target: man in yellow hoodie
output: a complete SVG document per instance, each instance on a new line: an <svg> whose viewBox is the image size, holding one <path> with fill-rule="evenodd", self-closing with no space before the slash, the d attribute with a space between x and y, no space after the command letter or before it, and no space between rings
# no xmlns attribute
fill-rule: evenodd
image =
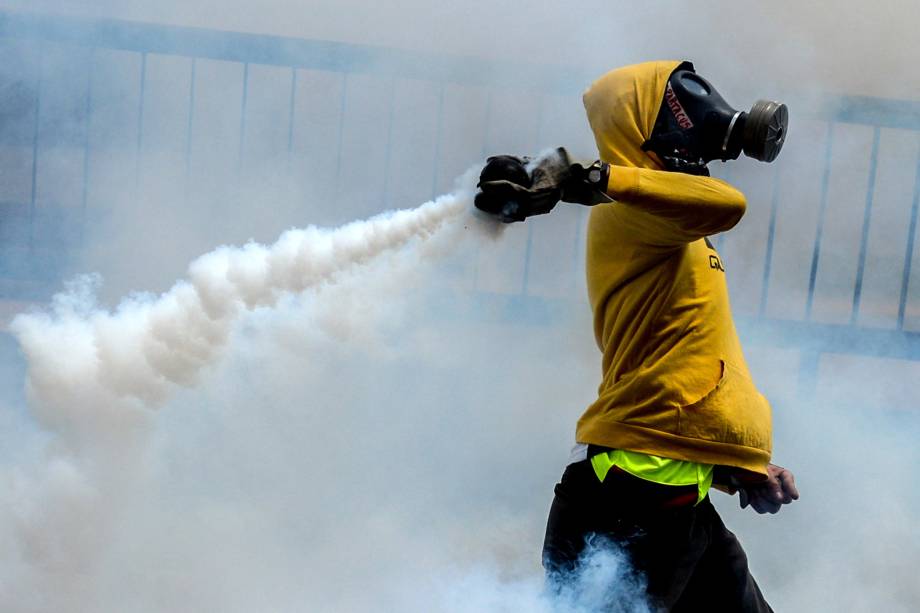
<svg viewBox="0 0 920 613"><path fill-rule="evenodd" d="M705 164L714 159L735 159L742 153L772 162L784 142L787 119L785 106L761 100L747 113L733 110L689 62L664 61L624 67L604 75L587 90L583 99L601 158L588 168L570 162L563 148L536 160L506 156L491 159L481 178L477 206L510 222L550 210L560 200L592 205L587 238L587 282L596 339L602 354L602 378L596 399L578 421L573 457L555 491L544 546L544 561L550 586L560 587L579 568L589 544L608 538L625 549L646 583L648 596L655 610L694 611L771 611L749 571L742 547L724 525L707 497L711 486L740 495L742 508L750 504L756 511L772 513L798 497L791 471L772 465L770 404L757 390L746 365L731 315L723 262L707 237L733 228L747 207L743 194L727 183L709 176Z"/></svg>

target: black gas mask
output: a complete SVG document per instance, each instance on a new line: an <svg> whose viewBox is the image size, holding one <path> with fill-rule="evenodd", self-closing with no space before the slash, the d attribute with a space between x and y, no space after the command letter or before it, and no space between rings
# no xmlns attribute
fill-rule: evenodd
<svg viewBox="0 0 920 613"><path fill-rule="evenodd" d="M695 174L708 174L707 164L713 160L737 159L742 152L747 156L762 161L771 162L777 157L784 143L788 124L788 109L783 103L758 99L748 112L737 111L728 104L708 81L696 74L691 63L683 62L670 76L651 137L642 146L643 150L655 152L669 170Z"/></svg>

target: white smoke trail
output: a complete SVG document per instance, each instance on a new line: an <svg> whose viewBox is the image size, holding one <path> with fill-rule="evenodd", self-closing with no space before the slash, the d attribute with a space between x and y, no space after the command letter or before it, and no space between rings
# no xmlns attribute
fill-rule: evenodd
<svg viewBox="0 0 920 613"><path fill-rule="evenodd" d="M101 423L122 422L138 409L159 407L177 387L193 386L203 369L218 359L233 325L243 311L274 306L282 295L300 292L335 280L337 275L414 240L431 237L447 221L470 209L470 194L462 190L412 209L385 213L365 221L357 221L332 230L312 227L287 231L271 246L250 243L242 247L221 247L195 260L189 267L189 277L158 297L140 295L127 298L113 311L100 310L93 302L95 280L89 277L73 285L70 292L55 298L52 312L24 314L15 319L11 327L29 360L28 389L33 407L46 426L74 434L77 443L88 427L95 436ZM92 415L74 413L76 406L92 411Z"/></svg>
<svg viewBox="0 0 920 613"><path fill-rule="evenodd" d="M195 260L189 267L189 277L159 296L141 294L128 297L112 311L101 308L94 299L99 279L90 275L72 283L68 291L55 297L50 311L19 315L11 326L28 361L27 391L31 412L51 434L48 454L34 462L0 470L0 487L16 502L0 510L5 553L0 558L0 609L22 611L50 611L68 600L71 611L96 610L93 602L98 572L127 504L150 479L147 454L154 423L152 409L162 406L177 390L194 386L204 370L220 361L234 327L245 312L274 307L282 297L336 282L342 275L383 255L440 233L445 243L457 234L444 230L471 208L471 191L463 188L414 209L391 212L333 229L312 228L287 230L272 246L250 243L242 247L222 247Z"/></svg>

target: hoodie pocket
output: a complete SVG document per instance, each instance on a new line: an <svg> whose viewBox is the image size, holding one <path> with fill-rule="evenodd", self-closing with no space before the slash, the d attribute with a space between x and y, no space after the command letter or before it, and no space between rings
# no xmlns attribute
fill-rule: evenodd
<svg viewBox="0 0 920 613"><path fill-rule="evenodd" d="M681 436L722 443L765 449L770 448L770 410L768 402L757 390L753 382L746 373L721 360L722 374L716 386L698 401L679 408L679 432Z"/></svg>

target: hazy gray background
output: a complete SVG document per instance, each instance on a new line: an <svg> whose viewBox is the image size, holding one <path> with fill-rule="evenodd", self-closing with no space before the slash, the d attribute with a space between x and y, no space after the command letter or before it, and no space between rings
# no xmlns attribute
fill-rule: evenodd
<svg viewBox="0 0 920 613"><path fill-rule="evenodd" d="M150 305L153 296L136 296L111 319L102 314L131 292L163 292L183 277L191 259L220 245L273 240L290 226L335 225L392 208L410 208L453 188L456 177L490 153L565 145L588 159L595 155L577 93L542 95L522 86L506 88L350 75L344 104L341 74L297 70L294 132L288 133L291 70L251 65L243 148L240 144L242 65L208 60L196 62L192 138L187 140L190 59L148 54L144 98L139 100L140 54L99 50L91 60L68 48L3 41L5 93L2 202L30 199L32 87L44 75L36 208L59 220L81 208L84 136L92 141L84 237L73 249L47 238L34 274L52 262L63 276L96 271L103 279L97 303L87 294L58 299L58 317L24 334L43 354L31 364L61 373L61 383L24 401L23 356L11 352L2 373L8 390L0 417L2 501L0 608L17 611L302 610L518 611L538 608L540 543L553 483L561 473L579 413L592 401L599 375L580 269L584 212L570 206L492 237L470 221L314 289L242 315L192 386L173 389L152 408L129 394L101 393L74 374L96 362L84 331L105 321L113 339L132 338L131 305ZM0 2L5 8L324 39L569 67L591 75L634 60L687 57L740 109L762 96L790 101L791 139L776 166L743 161L718 170L747 192L750 212L721 245L738 314L756 315L774 173L780 172L777 235L768 316L802 319L819 199L827 125L808 114L827 93L917 100L911 5L887 2L884 9L856 3L709 3L705 6L468 2L445 8L416 3L299 2L213 3L36 2ZM920 562L916 509L917 363L825 354L814 398L797 397L800 351L765 348L746 339L753 373L774 404L776 461L796 470L803 499L773 518L736 510L737 500L713 495L747 548L754 573L778 611L909 611L920 598L911 570ZM835 126L827 222L813 316L819 322L848 323L872 143L870 126ZM860 324L893 329L918 148L916 131L883 129ZM105 381L131 387L137 353L114 342ZM494 296L536 296L557 311L516 310ZM916 299L908 303L907 328L916 328ZM19 302L3 305L10 313L29 307Z"/></svg>
<svg viewBox="0 0 920 613"><path fill-rule="evenodd" d="M474 0L446 5L412 1L400 1L377 4L348 0L311 1L273 0L257 3L211 1L142 3L119 1L4 0L0 6L16 10L51 11L82 16L110 17L160 23L362 43L490 57L522 57L565 64L586 61L601 67L658 57L690 56L701 65L716 63L734 76L757 76L798 91L812 82L829 91L910 98L920 95L916 81L910 77L914 70L912 2L894 0L877 7L853 2L813 2L806 6L787 0L766 3L717 0L701 6L668 2L616 5L605 2L493 2ZM726 79L725 89L744 88L747 84Z"/></svg>

